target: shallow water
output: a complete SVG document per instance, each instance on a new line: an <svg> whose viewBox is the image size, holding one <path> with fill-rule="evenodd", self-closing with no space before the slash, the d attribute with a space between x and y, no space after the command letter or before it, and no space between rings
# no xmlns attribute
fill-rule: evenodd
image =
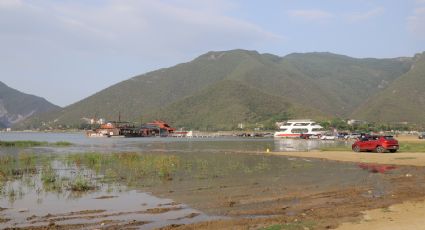
<svg viewBox="0 0 425 230"><path fill-rule="evenodd" d="M75 144L68 147L39 147L34 149L40 149L40 152L57 152L61 153L80 152L118 152L141 151L200 151L208 152L225 151L241 152L250 151L264 152L268 149L271 151L308 151L324 147L339 146L345 146L350 147L350 142L342 141L329 141L313 140L291 139L257 138L226 137L204 138L166 138L158 137L136 138L89 138L83 133L53 133L31 132L0 132L0 140L10 141L21 140L26 140L54 142L65 141ZM0 149L0 153L6 151Z"/></svg>
<svg viewBox="0 0 425 230"><path fill-rule="evenodd" d="M388 183L353 164L296 158L262 155L267 147L273 151L296 150L310 150L326 145L346 144L338 142L321 142L317 140L290 140L227 138L195 139L169 138L87 138L81 133L64 134L44 133L1 133L0 140L30 140L54 142L65 141L75 143L69 147L41 147L25 149L4 148L0 149L2 154L15 156L20 162L19 167L29 167L26 173L11 170L15 165L1 165L3 171L11 173L11 177L1 185L0 208L8 208L0 213L0 218L12 220L0 224L0 228L6 227L48 224L53 221L59 224L94 223L93 227L105 226L129 223L133 220L150 222L137 227L146 229L173 224L189 223L225 217L221 216L222 208L215 205L224 200L244 196L249 207L249 200L261 194L295 197L288 200L288 206L297 201L296 194L309 193L360 186L375 186L378 193L386 192L382 190L391 187ZM42 182L42 172L46 165L50 166L59 178L63 178L61 189L53 189ZM97 188L84 192L72 192L66 184L75 179L79 174ZM173 208L160 213L148 213L149 208ZM103 212L88 214L74 213L73 212L101 210ZM94 199L102 196L113 196L108 199ZM100 154L91 154L85 152L100 152ZM34 154L27 157L28 152ZM111 223L107 221L121 221Z"/></svg>

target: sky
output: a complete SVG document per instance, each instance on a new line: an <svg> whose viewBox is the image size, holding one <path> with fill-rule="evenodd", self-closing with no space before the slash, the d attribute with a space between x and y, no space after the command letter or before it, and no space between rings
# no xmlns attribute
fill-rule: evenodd
<svg viewBox="0 0 425 230"><path fill-rule="evenodd" d="M23 92L40 96L59 106L66 106L83 99L105 88L139 74L189 61L209 51L216 51L236 49L256 50L262 53L270 53L281 56L296 52L331 52L361 58L365 57L386 58L408 56L425 51L425 0L235 0L36 0L0 0L0 81Z"/></svg>

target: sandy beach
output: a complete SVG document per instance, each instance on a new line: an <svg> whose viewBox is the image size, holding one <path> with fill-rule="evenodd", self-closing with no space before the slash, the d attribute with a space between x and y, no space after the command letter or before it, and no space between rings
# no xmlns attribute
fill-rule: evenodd
<svg viewBox="0 0 425 230"><path fill-rule="evenodd" d="M413 229L418 230L425 229L425 201L418 201L416 202L405 202L401 204L392 205L388 208L365 211L363 218L360 222L354 223L353 222L345 223L338 227L337 229L342 230L372 229L379 230L409 230Z"/></svg>
<svg viewBox="0 0 425 230"><path fill-rule="evenodd" d="M369 152L363 152L359 153L347 151L311 151L307 152L279 152L267 153L269 154L295 157L324 159L329 160L347 162L372 163L385 164L399 165L416 166L425 166L425 153L416 152L392 153L387 153L381 154Z"/></svg>
<svg viewBox="0 0 425 230"><path fill-rule="evenodd" d="M425 200L415 200L392 205L387 208L382 208L364 211L362 220L354 222L350 222L344 223L337 228L343 230L366 229L386 230L397 229L425 229ZM335 161L348 162L370 163L396 165L411 166L425 166L425 153L415 152L391 153L382 154L366 152L359 153L347 151L312 151L308 152L280 152L270 153L272 154L284 156L308 158L315 158Z"/></svg>

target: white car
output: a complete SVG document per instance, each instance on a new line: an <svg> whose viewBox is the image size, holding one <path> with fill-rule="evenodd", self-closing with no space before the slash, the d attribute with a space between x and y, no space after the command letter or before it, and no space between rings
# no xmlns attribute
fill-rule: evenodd
<svg viewBox="0 0 425 230"><path fill-rule="evenodd" d="M325 134L321 136L320 139L323 140L335 140L336 138L336 136L331 134Z"/></svg>
<svg viewBox="0 0 425 230"><path fill-rule="evenodd" d="M348 135L344 138L347 139L356 139L360 138L361 134L357 133L352 133Z"/></svg>

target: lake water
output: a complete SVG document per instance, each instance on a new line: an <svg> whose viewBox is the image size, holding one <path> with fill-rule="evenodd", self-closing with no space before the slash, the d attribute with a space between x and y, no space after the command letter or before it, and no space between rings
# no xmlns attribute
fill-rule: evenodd
<svg viewBox="0 0 425 230"><path fill-rule="evenodd" d="M20 132L0 132L0 140L10 141L23 140L44 141L51 142L66 141L75 144L69 147L55 148L50 148L42 147L43 151L54 152L88 152L92 151L109 152L146 151L202 151L206 152L217 151L232 151L236 152L251 151L264 152L267 148L271 151L308 151L331 146L342 146L351 147L351 142L341 141L332 141L292 139L256 138L227 137L205 138L179 138L157 137L135 138L89 138L83 133L54 133Z"/></svg>
<svg viewBox="0 0 425 230"><path fill-rule="evenodd" d="M0 228L55 224L74 226L81 224L86 228L131 226L142 229L148 229L175 224L184 224L220 218L229 218L222 215L223 209L214 205L229 197L254 196L260 192L268 194L261 189L270 186L284 194L293 194L299 191L325 191L330 189L361 185L370 182L370 175L353 164L263 155L266 149L273 151L308 151L327 146L349 146L349 143L334 141L305 140L262 138L241 138L237 137L193 139L180 138L88 138L82 133L0 133L0 140L28 140L54 142L63 141L72 142L72 147L0 148L2 164L0 170L0 211ZM84 192L72 191L72 186L81 178L95 188ZM377 194L390 185L383 182L375 183L376 187ZM55 180L46 179L50 172Z"/></svg>

